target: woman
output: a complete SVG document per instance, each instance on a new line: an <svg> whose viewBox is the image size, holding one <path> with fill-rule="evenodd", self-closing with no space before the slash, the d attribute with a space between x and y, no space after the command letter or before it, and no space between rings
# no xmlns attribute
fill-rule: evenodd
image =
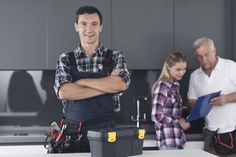
<svg viewBox="0 0 236 157"><path fill-rule="evenodd" d="M152 108L152 120L155 124L156 134L157 146L159 150L176 149L183 149L185 142L185 135L183 130L189 129L190 125L185 119L181 118L182 112L182 100L181 96L179 92L180 85L178 81L181 80L186 71L187 64L187 60L184 54L177 52L173 52L168 55L166 59L160 76L158 80L154 84L152 88L153 107Z"/></svg>

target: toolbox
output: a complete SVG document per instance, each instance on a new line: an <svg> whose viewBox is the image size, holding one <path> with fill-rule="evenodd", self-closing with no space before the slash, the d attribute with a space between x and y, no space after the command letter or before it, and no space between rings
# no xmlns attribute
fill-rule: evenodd
<svg viewBox="0 0 236 157"><path fill-rule="evenodd" d="M93 157L124 157L143 154L142 153L143 147L143 140L145 136L145 130L143 129L138 128L134 127L128 127L124 128L107 129L95 130L89 130L87 135L89 140L90 145L91 155Z"/></svg>

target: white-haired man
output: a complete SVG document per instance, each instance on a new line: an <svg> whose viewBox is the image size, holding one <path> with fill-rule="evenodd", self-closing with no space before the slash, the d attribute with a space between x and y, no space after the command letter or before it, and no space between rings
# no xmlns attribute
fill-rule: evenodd
<svg viewBox="0 0 236 157"><path fill-rule="evenodd" d="M193 45L193 50L196 57L200 65L200 68L196 69L191 75L189 84L188 97L190 104L193 105L198 97L207 94L218 91L221 91L221 95L215 98L211 99L210 103L213 107L209 113L205 118L205 126L203 130L204 138L204 150L205 150L211 153L216 154L213 147L210 145L210 141L211 137L217 129L219 133L229 132L235 129L236 125L236 62L226 59L217 56L216 49L212 40L205 37L203 37L196 40ZM229 156L236 156L236 154L232 154Z"/></svg>

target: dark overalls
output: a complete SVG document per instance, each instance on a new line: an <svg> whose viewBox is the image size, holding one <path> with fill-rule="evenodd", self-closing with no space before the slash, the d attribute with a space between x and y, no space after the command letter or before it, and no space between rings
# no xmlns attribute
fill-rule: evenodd
<svg viewBox="0 0 236 157"><path fill-rule="evenodd" d="M99 96L82 100L67 100L63 101L65 117L65 123L67 124L66 131L71 137L73 139L70 148L69 152L90 152L89 142L87 136L87 131L91 129L96 129L109 128L114 127L114 111L115 105L113 99L113 94L106 94ZM77 66L75 60L74 53L69 53L70 57L71 68L71 72L73 80L74 81L84 78L99 78L107 76L112 72L113 68L111 53L111 51L107 51L106 53L102 71L98 73L86 72L77 72ZM78 128L82 133L82 137L78 141L78 133L77 135Z"/></svg>

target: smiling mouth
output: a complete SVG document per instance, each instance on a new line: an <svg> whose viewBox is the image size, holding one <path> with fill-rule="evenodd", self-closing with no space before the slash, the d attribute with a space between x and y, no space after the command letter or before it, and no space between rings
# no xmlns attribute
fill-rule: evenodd
<svg viewBox="0 0 236 157"><path fill-rule="evenodd" d="M92 38L90 37L94 37L94 35L85 35L85 37Z"/></svg>

